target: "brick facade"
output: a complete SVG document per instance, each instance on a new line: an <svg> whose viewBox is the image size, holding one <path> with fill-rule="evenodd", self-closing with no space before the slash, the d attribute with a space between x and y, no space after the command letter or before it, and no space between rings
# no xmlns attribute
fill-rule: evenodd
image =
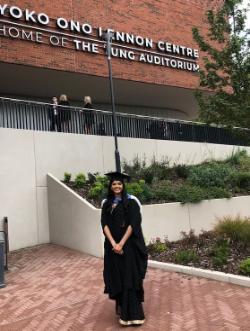
<svg viewBox="0 0 250 331"><path fill-rule="evenodd" d="M196 25L205 32L204 12L209 8L216 6L221 2L217 0L177 0L173 1L167 0L106 0L102 1L98 0L77 0L67 1L59 0L55 1L41 0L32 1L22 0L10 0L5 2L0 1L1 6L6 2L10 6L17 6L23 9L28 9L45 13L50 17L50 27L44 27L40 25L33 25L55 30L55 21L59 16L70 20L72 19L83 23L87 22L94 27L112 28L112 29L151 38L155 41L162 40L193 48L198 48L192 38L191 28ZM105 56L98 54L92 54L72 49L52 46L48 44L39 44L32 42L0 36L0 61L11 63L42 67L72 72L77 72L104 77L108 75ZM114 58L113 63L113 73L116 78L188 88L195 88L198 82L197 73L149 64ZM0 17L0 24L2 19L18 22L7 15ZM32 24L19 21L19 23L32 25Z"/></svg>

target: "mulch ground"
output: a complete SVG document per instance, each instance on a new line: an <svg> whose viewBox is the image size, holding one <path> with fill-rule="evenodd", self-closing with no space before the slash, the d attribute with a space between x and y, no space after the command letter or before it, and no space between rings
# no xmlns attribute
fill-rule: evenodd
<svg viewBox="0 0 250 331"><path fill-rule="evenodd" d="M154 244L149 244L148 248L150 259L162 262L175 263L183 264L188 266L219 271L234 274L240 274L239 267L240 262L245 259L250 257L250 247L246 247L237 242L233 242L228 239L219 237L213 231L207 231L195 237L192 233L188 234L183 233L183 239L173 242L164 241L166 249L163 251L157 251ZM214 265L214 248L223 241L228 243L228 256L225 262L221 265ZM176 260L176 253L183 251L187 251L190 250L196 253L198 257L197 261L193 261L186 263L182 263ZM164 247L161 244L160 250Z"/></svg>

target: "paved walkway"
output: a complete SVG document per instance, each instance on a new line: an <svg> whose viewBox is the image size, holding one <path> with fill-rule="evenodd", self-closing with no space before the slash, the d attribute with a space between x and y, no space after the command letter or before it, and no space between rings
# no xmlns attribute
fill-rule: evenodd
<svg viewBox="0 0 250 331"><path fill-rule="evenodd" d="M0 331L43 331L79 331L112 331L125 329L118 325L117 319L114 313L114 304L103 293L102 268L102 260L63 247L51 245L45 245L21 250L11 253L9 264L11 269L6 275L7 288L0 289ZM200 278L186 276L155 269L149 269L145 283L145 293L146 299L144 307L147 320L145 324L137 329L143 330L168 331L220 331L224 330L233 331L239 330L246 331L250 330L250 288L246 288ZM135 330L135 327L127 327L126 330Z"/></svg>

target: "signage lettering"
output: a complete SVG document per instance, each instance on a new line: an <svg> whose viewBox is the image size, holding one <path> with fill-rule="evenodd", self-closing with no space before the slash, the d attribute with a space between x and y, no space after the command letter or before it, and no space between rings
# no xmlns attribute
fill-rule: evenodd
<svg viewBox="0 0 250 331"><path fill-rule="evenodd" d="M93 28L88 22L81 22L73 20L68 20L63 17L59 17L52 21L46 13L38 12L28 9L22 9L17 6L10 6L7 4L0 5L0 36L16 39L39 43L48 44L55 47L62 47L95 54L105 54L105 43L103 39L103 32L112 32L113 38L111 53L112 57L156 65L195 72L199 70L199 66L196 62L199 57L199 51L190 47L176 44L161 40L155 42L153 39L130 33L97 27ZM14 18L14 22L8 20ZM30 26L24 23L32 23Z"/></svg>

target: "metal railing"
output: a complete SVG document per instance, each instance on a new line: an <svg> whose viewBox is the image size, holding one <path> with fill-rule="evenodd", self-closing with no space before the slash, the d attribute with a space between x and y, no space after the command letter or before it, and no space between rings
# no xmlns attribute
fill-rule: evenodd
<svg viewBox="0 0 250 331"><path fill-rule="evenodd" d="M112 119L112 113L108 111L96 110L91 110L77 107L63 106L57 106L47 103L38 102L0 97L0 127L30 130L51 131L57 131L78 134L88 134L113 136ZM167 140L214 143L218 144L250 146L250 130L238 128L231 130L222 127L214 126L210 126L201 123L167 119L121 113L117 113L117 128L118 136L126 137Z"/></svg>

